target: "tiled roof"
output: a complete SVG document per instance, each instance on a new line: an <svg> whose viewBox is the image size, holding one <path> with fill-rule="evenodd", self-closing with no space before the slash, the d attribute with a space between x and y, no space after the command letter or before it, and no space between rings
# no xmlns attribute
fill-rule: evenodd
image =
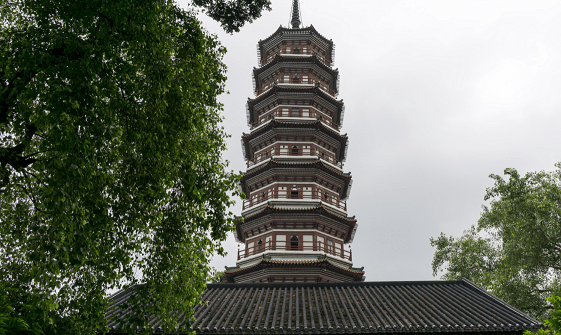
<svg viewBox="0 0 561 335"><path fill-rule="evenodd" d="M315 94L319 96L328 102L336 106L340 114L343 109L344 104L342 100L338 100L323 91L318 85L312 86L298 86L294 85L290 86L285 86L273 85L273 87L264 93L260 94L259 96L254 99L248 99L247 104L248 112L250 117L249 121L253 122L254 118L253 107L260 102L264 100L277 93L310 93Z"/></svg>
<svg viewBox="0 0 561 335"><path fill-rule="evenodd" d="M271 129L276 128L308 128L321 129L328 133L332 137L336 138L343 143L347 141L348 137L346 134L342 135L338 132L321 121L320 120L308 121L297 121L283 121L276 119L272 119L268 124L253 132L248 134L244 133L242 137L245 141L260 135Z"/></svg>
<svg viewBox="0 0 561 335"><path fill-rule="evenodd" d="M349 243L353 237L352 233L358 221L352 217L346 217L338 215L326 210L324 206L321 203L320 205L312 208L281 208L268 205L259 212L247 217L243 217L243 220L239 218L233 221L236 227L236 232L238 240L242 241L244 240L240 225L244 224L264 216L275 213L298 214L306 214L310 213L315 214L319 214L335 220L348 225L349 227L346 236L345 243Z"/></svg>
<svg viewBox="0 0 561 335"><path fill-rule="evenodd" d="M252 177L256 176L265 171L275 168L304 168L308 169L311 168L315 168L323 171L333 176L343 180L344 184L341 194L343 196L347 193L347 189L352 178L350 174L343 173L334 169L327 164L322 159L318 158L314 161L310 162L284 162L275 160L273 156L268 163L262 165L246 173L241 177L240 181L243 185L245 181ZM244 193L248 194L247 190L242 186Z"/></svg>
<svg viewBox="0 0 561 335"><path fill-rule="evenodd" d="M317 267L324 268L337 272L343 273L347 275L355 278L355 280L360 281L364 280L363 276L365 272L361 269L351 268L343 268L337 265L325 258L317 260L303 260L299 261L289 260L273 260L264 258L259 262L250 266L242 268L228 268L225 272L226 277L236 276L268 267L301 268Z"/></svg>
<svg viewBox="0 0 561 335"><path fill-rule="evenodd" d="M320 283L213 284L209 284L203 296L208 303L195 308L195 320L190 328L200 334L279 334L358 333L488 333L518 334L524 330L536 330L543 325L466 280L458 281ZM132 292L123 290L114 295L110 316L124 313L117 307L126 302ZM113 332L118 332L118 322L112 320L108 325ZM156 328L157 320L152 320L151 324Z"/></svg>
<svg viewBox="0 0 561 335"><path fill-rule="evenodd" d="M261 67L253 69L253 77L256 81L256 87L259 88L261 87L260 82L258 79L258 75L276 64L287 61L292 62L297 61L300 63L312 63L317 65L330 74L331 74L334 79L334 81L331 86L334 90L338 90L337 89L336 81L338 80L338 75L339 71L328 66L323 63L319 59L315 54L311 56L305 55L292 54L289 56L285 56L279 53L267 64Z"/></svg>
<svg viewBox="0 0 561 335"><path fill-rule="evenodd" d="M310 27L305 27L297 29L283 27L281 26L272 34L268 37L263 40L258 41L258 46L260 47L264 44L266 43L277 35L287 34L289 35L293 34L297 34L301 32L308 32L308 31L314 35L319 37L327 44L331 46L333 45L333 44L332 40L329 40L318 32L317 31L313 26L313 25L308 26Z"/></svg>
<svg viewBox="0 0 561 335"><path fill-rule="evenodd" d="M299 86L295 85L287 86L273 85L273 87L266 92L260 95L254 99L248 99L248 103L251 108L256 104L270 95L277 92L296 92L315 93L321 95L324 99L328 100L340 109L343 105L342 100L338 100L323 91L318 85L310 86Z"/></svg>
<svg viewBox="0 0 561 335"><path fill-rule="evenodd" d="M273 129L279 128L300 129L316 129L320 130L340 143L342 150L340 150L339 159L343 159L345 154L344 149L348 141L348 137L346 134L342 135L319 120L317 120L310 122L299 122L281 121L273 118L268 124L249 134L243 134L242 137L243 144L245 147L246 158L250 158L249 142L253 139Z"/></svg>

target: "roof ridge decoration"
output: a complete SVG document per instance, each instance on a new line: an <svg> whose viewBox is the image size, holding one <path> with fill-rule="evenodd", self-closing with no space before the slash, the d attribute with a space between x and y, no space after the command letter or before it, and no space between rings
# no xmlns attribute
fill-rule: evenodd
<svg viewBox="0 0 561 335"><path fill-rule="evenodd" d="M293 29L298 29L302 23L299 7L299 1L297 0L293 0L291 13L291 24Z"/></svg>

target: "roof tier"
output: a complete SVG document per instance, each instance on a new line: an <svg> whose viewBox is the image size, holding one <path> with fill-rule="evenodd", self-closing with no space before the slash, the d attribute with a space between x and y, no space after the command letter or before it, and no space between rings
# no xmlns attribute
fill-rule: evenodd
<svg viewBox="0 0 561 335"><path fill-rule="evenodd" d="M271 281L272 277L277 281L295 281L302 282L309 278L308 282L315 281L359 282L364 280L364 269L344 268L324 257L320 259L303 261L293 260L275 260L269 259L265 256L257 263L248 267L238 268L226 268L225 275L225 282L234 283L239 281L248 282L248 278L254 281Z"/></svg>
<svg viewBox="0 0 561 335"><path fill-rule="evenodd" d="M272 131L272 137L277 129L304 130L308 129L313 130L318 130L331 140L334 143L339 143L339 154L338 161L345 161L346 148L348 144L348 137L346 134L342 135L323 122L319 120L308 122L284 121L273 119L265 125L248 134L242 134L242 141L244 157L247 161L253 159L253 153L250 149L250 142Z"/></svg>
<svg viewBox="0 0 561 335"><path fill-rule="evenodd" d="M322 71L323 71L333 79L330 84L331 89L338 93L338 89L339 71L330 67L325 65L315 54L307 55L296 55L276 54L274 58L264 66L253 69L253 76L255 83L254 91L257 91L261 89L261 82L259 79L261 75L266 76L271 72L285 64L289 65L297 63L299 69L305 66L309 67L313 65L317 66Z"/></svg>
<svg viewBox="0 0 561 335"><path fill-rule="evenodd" d="M252 124L256 121L255 108L262 103L267 103L272 99L296 99L301 100L318 98L327 103L332 105L336 109L337 114L334 120L337 124L341 125L344 111L344 105L343 100L338 100L328 93L321 89L319 85L273 85L273 87L258 96L254 99L248 99L247 106L247 112L248 124Z"/></svg>
<svg viewBox="0 0 561 335"><path fill-rule="evenodd" d="M259 226L263 225L262 218L266 221L270 221L270 219L282 221L282 217L298 216L300 221L306 221L308 216L313 216L317 215L322 216L337 223L337 227L332 228L340 230L344 243L352 243L358 226L356 219L339 215L321 203L315 207L301 208L281 208L271 205L267 205L260 211L242 219L234 220L236 231L235 236L237 241L244 242L245 240L244 230L248 227Z"/></svg>
<svg viewBox="0 0 561 335"><path fill-rule="evenodd" d="M323 333L356 334L389 333L397 334L410 333L447 333L498 334L520 334L525 330L535 331L544 325L519 311L465 279L458 281L375 282L327 283L273 283L251 284L209 284L202 298L208 303L195 307L195 319L189 329L200 334L312 334ZM129 311L120 308L134 292L130 290L121 290L111 297L112 302L107 313L109 331L114 334L118 333L119 323L125 321ZM149 318L148 325L157 333L158 320ZM185 317L177 319L181 326L186 325Z"/></svg>

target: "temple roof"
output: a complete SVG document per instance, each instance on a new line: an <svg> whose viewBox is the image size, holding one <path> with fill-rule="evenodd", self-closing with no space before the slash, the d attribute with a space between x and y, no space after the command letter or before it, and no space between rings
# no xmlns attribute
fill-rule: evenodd
<svg viewBox="0 0 561 335"><path fill-rule="evenodd" d="M233 282L233 278L240 275L268 268L314 268L320 268L329 270L346 275L352 278L356 281L363 281L363 276L365 272L361 269L351 268L344 268L332 262L326 258L315 260L272 260L264 257L261 261L253 265L242 268L227 268L224 273L227 280L230 278Z"/></svg>
<svg viewBox="0 0 561 335"><path fill-rule="evenodd" d="M519 311L465 279L457 281L375 282L323 283L209 284L203 295L203 300L209 303L195 307L195 319L190 330L203 334L301 334L336 333L340 334L391 333L462 333L485 334L520 334L523 330L538 330L543 324ZM106 316L119 318L130 312L122 310L118 307L126 302L133 292L121 290L111 297L112 303ZM119 328L118 321L108 320L109 332L117 333ZM152 319L149 324L157 333L158 320ZM184 318L179 318L180 325L186 324Z"/></svg>
<svg viewBox="0 0 561 335"><path fill-rule="evenodd" d="M260 81L258 79L258 75L269 69L273 66L280 63L287 62L298 62L299 64L304 63L311 63L317 65L324 71L331 75L333 79L332 83L330 85L331 88L337 92L337 82L339 74L339 71L328 66L324 63L314 54L310 56L308 55L292 55L288 56L281 54L276 54L267 64L261 67L253 69L253 75L256 81L256 89L260 89L261 85Z"/></svg>
<svg viewBox="0 0 561 335"><path fill-rule="evenodd" d="M236 228L236 238L240 241L244 241L240 225L270 214L319 214L345 224L349 227L345 237L344 243L351 243L354 237L355 227L357 227L357 220L352 217L346 217L329 212L321 203L318 206L310 208L281 208L268 205L259 212L247 217L243 217L243 219L233 220Z"/></svg>
<svg viewBox="0 0 561 335"><path fill-rule="evenodd" d="M319 120L308 122L286 121L281 121L273 118L268 124L248 134L243 133L242 137L245 147L246 159L252 159L251 151L249 149L249 142L254 138L263 134L272 129L276 128L303 129L319 129L340 143L341 147L340 148L339 160L344 160L345 149L348 139L348 135L342 135Z"/></svg>
<svg viewBox="0 0 561 335"><path fill-rule="evenodd" d="M258 42L258 47L261 48L269 43L273 39L277 36L285 35L286 36L314 36L319 38L326 45L332 48L333 44L332 40L328 39L322 35L311 25L310 26L301 28L289 28L280 26L275 32L268 37Z"/></svg>
<svg viewBox="0 0 561 335"><path fill-rule="evenodd" d="M244 182L250 178L270 169L277 168L306 168L304 169L315 168L321 170L330 174L331 175L340 179L345 183L340 193L340 198L347 198L347 194L349 189L349 184L352 178L351 175L337 171L326 164L324 160L318 158L318 159L312 162L286 162L276 161L273 156L266 165L264 164L246 173L241 177L240 182L242 186L242 191L247 194L249 194Z"/></svg>
<svg viewBox="0 0 561 335"><path fill-rule="evenodd" d="M307 86L289 85L285 86L273 85L273 87L265 92L261 94L254 99L248 99L247 105L248 109L249 118L248 122L253 123L254 121L254 114L253 109L255 105L273 95L277 93L283 92L292 93L309 93L317 95L322 97L322 98L335 106L339 112L336 121L338 123L340 123L340 115L343 109L344 104L342 100L337 100L329 94L324 92L318 85L311 86ZM290 98L296 99L300 97L295 96Z"/></svg>

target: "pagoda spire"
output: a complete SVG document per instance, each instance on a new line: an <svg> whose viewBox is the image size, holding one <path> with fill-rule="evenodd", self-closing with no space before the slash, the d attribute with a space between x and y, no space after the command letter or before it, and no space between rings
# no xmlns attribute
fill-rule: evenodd
<svg viewBox="0 0 561 335"><path fill-rule="evenodd" d="M292 15L291 20L292 28L295 29L300 28L301 23L301 17L299 9L299 1L297 0L293 0L292 9Z"/></svg>

